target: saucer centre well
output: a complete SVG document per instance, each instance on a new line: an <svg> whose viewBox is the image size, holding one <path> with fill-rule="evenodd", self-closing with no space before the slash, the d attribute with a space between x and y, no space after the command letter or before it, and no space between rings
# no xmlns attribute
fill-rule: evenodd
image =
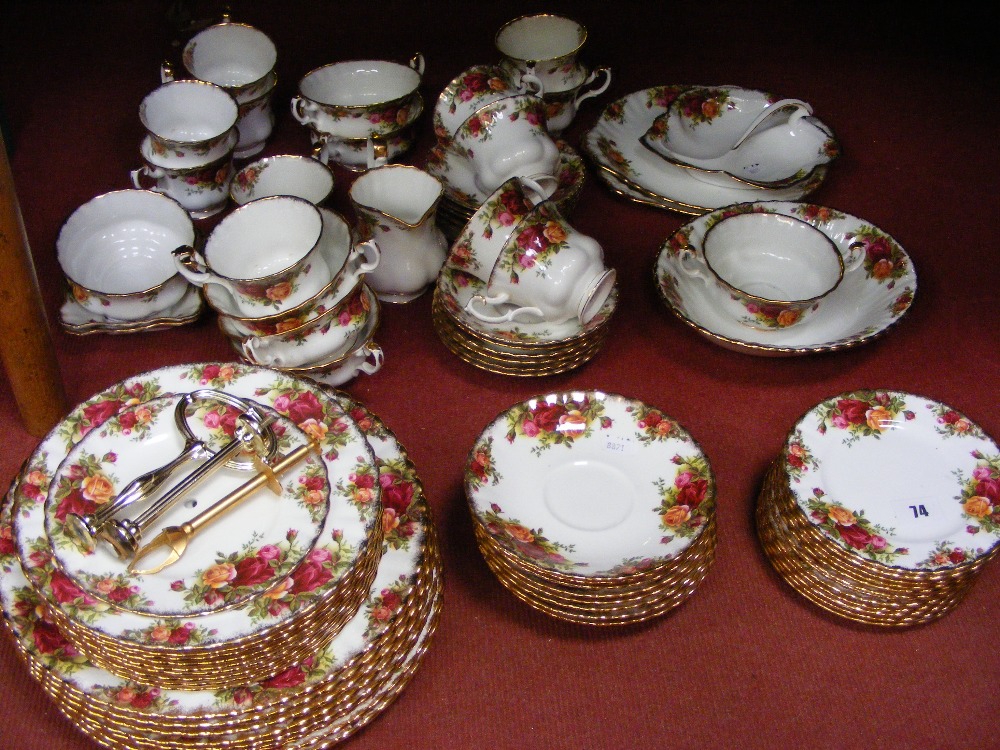
<svg viewBox="0 0 1000 750"><path fill-rule="evenodd" d="M542 496L545 506L555 519L569 528L587 532L595 532L613 529L624 523L631 513L635 502L635 491L627 474L617 467L605 461L589 458L567 461L554 465L547 471L542 490Z"/></svg>

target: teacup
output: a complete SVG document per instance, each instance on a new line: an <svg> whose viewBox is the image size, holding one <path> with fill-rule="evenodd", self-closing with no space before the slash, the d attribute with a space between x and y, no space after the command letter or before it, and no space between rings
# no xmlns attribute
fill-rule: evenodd
<svg viewBox="0 0 1000 750"><path fill-rule="evenodd" d="M518 226L532 211L536 205L551 197L558 185L554 178L535 180L530 178L514 177L504 183L482 203L459 234L448 256L447 263L484 281L488 281L509 237L517 230Z"/></svg>
<svg viewBox="0 0 1000 750"><path fill-rule="evenodd" d="M681 257L680 267L686 273L722 290L719 301L726 314L746 326L760 330L780 330L798 324L819 309L821 304L840 284L845 274L861 265L865 255L852 247L851 256L846 262L839 249L829 237L805 221L782 215L755 212L729 216L710 227L704 236L700 259L695 248L687 247Z"/></svg>
<svg viewBox="0 0 1000 750"><path fill-rule="evenodd" d="M559 157L558 147L546 129L544 102L540 97L532 95L517 95L493 102L480 108L463 123L455 134L455 149L469 160L473 170L475 185L484 193L490 194L510 178L516 176L555 175Z"/></svg>
<svg viewBox="0 0 1000 750"><path fill-rule="evenodd" d="M335 306L319 315L300 327L267 336L251 336L242 340L241 347L246 357L255 364L278 367L300 367L345 353L353 335L364 328L373 305L373 293L362 281ZM226 319L220 318L220 324L228 335L233 335L226 328Z"/></svg>
<svg viewBox="0 0 1000 750"><path fill-rule="evenodd" d="M206 301L225 322L226 329L241 337L273 335L300 327L338 304L369 273L378 267L381 258L378 246L373 242L354 243L350 227L341 215L329 209L319 208L323 223L323 229L318 248L320 256L330 273L330 281L318 293L294 306L264 315L247 316L238 309L232 295L223 287L208 283L201 288Z"/></svg>
<svg viewBox="0 0 1000 750"><path fill-rule="evenodd" d="M547 128L550 134L556 136L562 133L572 122L575 117L581 103L586 100L600 95L610 86L611 80L610 68L602 67L591 72L579 86L573 87L564 91L546 92L543 97L545 104L545 111ZM604 79L597 82L599 78Z"/></svg>
<svg viewBox="0 0 1000 750"><path fill-rule="evenodd" d="M319 205L328 199L334 188L334 176L328 167L318 160L309 157L296 155L278 155L260 159L245 166L235 174L230 186L230 194L236 204L241 205L257 199L279 195L295 196Z"/></svg>
<svg viewBox="0 0 1000 750"><path fill-rule="evenodd" d="M273 72L276 64L277 52L274 44L266 34L251 26L227 21L210 26L197 33L186 45L182 54L182 62L188 73L197 79L213 83L226 89L238 103L246 103L257 99L266 92L270 92L274 86Z"/></svg>
<svg viewBox="0 0 1000 750"><path fill-rule="evenodd" d="M271 103L274 85L256 98L239 104L239 116L236 127L239 134L239 139L234 156L239 159L244 159L255 155L262 151L274 128L275 118Z"/></svg>
<svg viewBox="0 0 1000 750"><path fill-rule="evenodd" d="M531 76L525 76L517 83L513 83L499 66L489 65L476 65L467 69L457 76L444 88L435 105L433 116L433 127L439 144L449 148L457 132L467 120L481 108L493 102L523 94L542 95L543 87L537 79Z"/></svg>
<svg viewBox="0 0 1000 750"><path fill-rule="evenodd" d="M467 311L484 322L493 323L505 322L524 316L557 324L576 318L585 325L596 315L614 288L616 271L605 268L602 249L597 241L570 226L551 202L546 201L535 207L508 239L492 272L485 295L473 295L466 307ZM496 307L497 313L479 311L477 303Z"/></svg>
<svg viewBox="0 0 1000 750"><path fill-rule="evenodd" d="M387 61L365 60L332 63L313 70L300 80L297 93L291 100L292 115L302 124L338 139L366 139L373 135L387 135L413 123L422 111L422 99L418 90L424 69L424 58L417 53L407 65Z"/></svg>
<svg viewBox="0 0 1000 750"><path fill-rule="evenodd" d="M163 164L158 155L153 153L152 139L144 138L140 148L143 165L130 173L131 182L136 189L150 189L173 198L187 210L193 218L200 219L215 215L226 208L229 196L229 187L233 172L233 154L237 138L236 131L230 131L227 143L228 149L223 155L205 164L186 167ZM148 180L151 184L143 185Z"/></svg>
<svg viewBox="0 0 1000 750"><path fill-rule="evenodd" d="M216 285L227 291L238 310L249 317L265 315L277 310L292 308L321 291L330 282L331 274L318 249L323 227L322 217L316 206L300 198L289 196L275 196L250 202L230 213L210 232L201 255L188 246L175 250L175 265L186 278L197 286Z"/></svg>
<svg viewBox="0 0 1000 750"><path fill-rule="evenodd" d="M175 305L190 287L185 279L176 272L171 255L174 248L194 241L194 228L190 215L175 201L159 193L143 190L119 190L95 197L75 210L63 225L56 240L57 259L68 281L71 298L89 312L115 320L139 320L151 318Z"/></svg>
<svg viewBox="0 0 1000 750"><path fill-rule="evenodd" d="M564 91L581 85L587 75L586 71L577 61L577 55L587 39L587 31L585 27L572 19L561 16L548 14L539 14L519 18L509 21L500 28L495 37L495 45L503 57L501 65L516 82L523 75L532 75L540 81L546 92Z"/></svg>
<svg viewBox="0 0 1000 750"><path fill-rule="evenodd" d="M184 80L165 83L146 96L140 104L139 117L150 138L153 154L178 167L190 167L202 165L220 158L229 150L230 134L235 128L239 114L238 104L225 90L214 84L198 80Z"/></svg>
<svg viewBox="0 0 1000 750"><path fill-rule="evenodd" d="M381 252L381 261L377 269L368 275L367 283L383 301L408 302L422 294L436 278L447 257L448 242L435 222L436 210L443 194L443 184L426 172L415 167L403 165L383 165L370 170L357 178L351 186L349 195L358 220L359 235L364 239L375 239Z"/></svg>

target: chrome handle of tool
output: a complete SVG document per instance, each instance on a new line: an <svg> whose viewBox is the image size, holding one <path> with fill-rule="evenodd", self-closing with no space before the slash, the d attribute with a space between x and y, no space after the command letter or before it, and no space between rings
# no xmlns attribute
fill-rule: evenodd
<svg viewBox="0 0 1000 750"><path fill-rule="evenodd" d="M143 531L156 521L160 516L191 490L239 454L245 452L260 456L270 453L268 445L277 442L270 427L275 419L273 415L261 415L258 410L254 409L237 416L234 439L221 448L206 462L186 476L170 490L152 503L135 519L112 520L104 526L99 535L100 540L109 543L121 560L131 559L135 554L141 541Z"/></svg>
<svg viewBox="0 0 1000 750"><path fill-rule="evenodd" d="M92 551L103 528L121 511L135 503L149 498L182 466L191 460L209 457L214 454L191 430L187 422L187 410L193 402L206 400L217 401L254 415L257 420L263 419L263 415L254 403L221 391L210 389L200 389L184 395L177 403L174 413L175 424L185 439L185 444L180 454L167 463L136 478L123 488L115 497L92 514L67 514L65 528L67 533L80 548L86 551ZM256 466L251 462L234 460L227 461L227 466L240 470L252 470ZM267 456L273 456L277 449L277 442L272 432L268 431Z"/></svg>

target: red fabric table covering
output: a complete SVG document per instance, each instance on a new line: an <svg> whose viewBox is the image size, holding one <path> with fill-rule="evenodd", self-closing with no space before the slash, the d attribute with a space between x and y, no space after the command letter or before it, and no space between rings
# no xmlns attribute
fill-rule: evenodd
<svg viewBox="0 0 1000 750"><path fill-rule="evenodd" d="M425 484L441 534L447 578L441 625L415 681L383 715L350 742L353 747L492 748L822 747L997 748L996 688L1000 672L997 623L1000 570L989 566L959 608L929 626L898 632L862 627L826 615L793 592L771 569L755 537L751 513L763 475L796 418L821 399L855 388L886 387L928 395L963 411L994 437L1000 436L996 177L998 173L996 69L979 59L990 18L943 9L916 18L910 5L763 3L323 3L294 1L234 3L233 17L268 32L278 48L277 128L265 154L308 152L308 137L286 106L301 75L324 63L359 58L405 60L419 50L427 59L420 138L406 162L422 164L432 143L429 111L444 84L471 64L496 61L493 35L503 22L527 12L563 12L589 28L585 62L613 67L612 88L586 105L565 137L575 147L607 101L639 89L667 83L733 83L806 99L835 132L845 151L813 201L857 215L893 235L912 256L920 284L913 310L887 337L849 352L770 360L724 350L680 323L663 307L653 286L652 266L662 241L688 219L619 200L592 173L571 222L601 243L622 287L610 340L593 361L575 372L538 380L491 375L467 365L445 349L432 330L429 294L407 305L386 305L377 339L387 354L384 369L344 388L383 418L408 450ZM572 388L620 392L659 407L689 429L710 459L718 484L719 543L716 563L694 597L668 616L634 628L603 630L561 623L521 605L494 579L477 550L461 484L465 455L484 426L509 405L543 391ZM139 165L139 100L157 85L160 61L177 53L165 1L95 3L6 3L1 13L0 93L19 198L70 399L74 404L128 375L160 366L233 357L211 314L189 327L137 335L72 337L57 327L63 286L53 247L60 225L76 207L99 193L129 186L128 171ZM59 712L29 676L6 636L0 639L0 747L21 749L94 747ZM0 375L0 478L6 485L39 442L23 430L4 375ZM334 207L347 214L350 173L339 171ZM193 3L196 18L220 13L221 5Z"/></svg>

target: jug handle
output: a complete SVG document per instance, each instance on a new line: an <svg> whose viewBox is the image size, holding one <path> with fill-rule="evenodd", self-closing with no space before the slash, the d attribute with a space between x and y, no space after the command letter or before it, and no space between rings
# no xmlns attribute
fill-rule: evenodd
<svg viewBox="0 0 1000 750"><path fill-rule="evenodd" d="M384 363L384 353L380 345L372 341L365 345L366 354L365 359L358 368L359 371L370 375L379 371Z"/></svg>
<svg viewBox="0 0 1000 750"><path fill-rule="evenodd" d="M524 313L542 318L544 314L538 307L519 307L497 316L491 316L476 310L473 303L478 300L485 304L492 305L503 304L509 301L509 295L504 292L493 298L486 295L474 295L466 304L464 309L478 319L488 323L496 323L513 322L517 315Z"/></svg>
<svg viewBox="0 0 1000 750"><path fill-rule="evenodd" d="M790 122L794 123L803 116L808 114L812 114L812 107L807 103L798 99L782 99L769 105L757 116L743 134L735 143L732 148L735 150L758 128L761 123L776 113L793 106L796 110L790 117Z"/></svg>

